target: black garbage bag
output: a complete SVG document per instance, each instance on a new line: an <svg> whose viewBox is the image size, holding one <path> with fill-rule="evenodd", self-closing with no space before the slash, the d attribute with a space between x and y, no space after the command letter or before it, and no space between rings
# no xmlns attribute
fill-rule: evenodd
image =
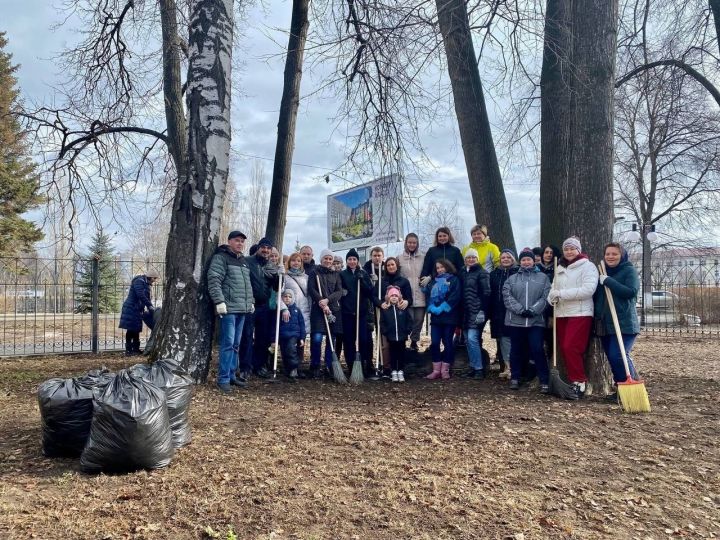
<svg viewBox="0 0 720 540"><path fill-rule="evenodd" d="M144 468L149 469L163 468L169 464L174 454L167 405L164 391L124 370L118 373L107 386L94 388L94 411L89 438L81 456L81 469L88 473L111 472L126 472Z"/></svg>
<svg viewBox="0 0 720 540"><path fill-rule="evenodd" d="M146 342L144 350L144 354L147 355L151 352L155 342L156 336L154 329L158 324L160 320L162 311L162 307L156 307L152 312L150 321L145 321L150 328L150 334ZM147 323L152 322L152 326Z"/></svg>
<svg viewBox="0 0 720 540"><path fill-rule="evenodd" d="M115 373L104 367L88 371L85 375L77 378L77 380L83 384L87 384L94 387L99 386L106 386L112 379L115 375Z"/></svg>
<svg viewBox="0 0 720 540"><path fill-rule="evenodd" d="M191 442L191 432L189 422L189 409L194 381L178 362L170 359L156 361L152 365L140 364L127 368L130 372L164 391L166 396L174 447L179 448Z"/></svg>
<svg viewBox="0 0 720 540"><path fill-rule="evenodd" d="M38 388L38 400L42 423L42 447L44 455L51 457L80 457L89 435L93 413L93 385L74 379L53 378L42 383Z"/></svg>

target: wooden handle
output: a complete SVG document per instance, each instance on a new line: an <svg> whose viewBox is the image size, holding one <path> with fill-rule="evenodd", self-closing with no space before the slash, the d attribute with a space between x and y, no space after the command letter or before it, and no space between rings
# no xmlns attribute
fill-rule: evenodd
<svg viewBox="0 0 720 540"><path fill-rule="evenodd" d="M360 277L357 280L357 289L356 312L356 330L355 349L355 353L359 352L359 320L360 316L359 312L360 300Z"/></svg>
<svg viewBox="0 0 720 540"><path fill-rule="evenodd" d="M279 343L279 331L280 315L281 311L280 307L282 286L283 284L283 274L279 274L278 292L276 300L276 317L275 340L275 345L273 357L273 371L276 372L277 370L278 353Z"/></svg>
<svg viewBox="0 0 720 540"><path fill-rule="evenodd" d="M557 340L556 317L556 310L554 305L552 306L553 310L553 368L557 368ZM554 257L554 265L553 282L552 287L554 290L554 284L557 271L557 257Z"/></svg>

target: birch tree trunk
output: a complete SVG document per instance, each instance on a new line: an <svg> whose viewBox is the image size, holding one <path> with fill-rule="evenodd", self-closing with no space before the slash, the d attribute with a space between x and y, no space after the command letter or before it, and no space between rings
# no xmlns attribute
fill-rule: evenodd
<svg viewBox="0 0 720 540"><path fill-rule="evenodd" d="M515 248L514 239L506 200L479 73L470 31L466 5L464 0L436 0L439 24L444 44L453 93L455 109L469 180L477 223L488 225L491 238L498 246Z"/></svg>
<svg viewBox="0 0 720 540"><path fill-rule="evenodd" d="M596 264L602 257L602 247L611 239L613 216L613 103L618 14L618 0L548 0L546 12L551 19L547 22L543 67L543 96L541 118L541 160L541 235L544 241L560 242L569 235L576 235L582 240L584 250ZM597 340L593 339L586 357L585 368L593 392L607 393L610 388L610 371Z"/></svg>
<svg viewBox="0 0 720 540"><path fill-rule="evenodd" d="M271 193L265 236L270 239L281 253L286 219L291 178L292 160L294 148L296 121L299 104L304 50L309 26L308 15L310 0L293 0L293 7L285 67L283 92L281 100Z"/></svg>
<svg viewBox="0 0 720 540"><path fill-rule="evenodd" d="M210 363L215 316L207 293L206 280L206 266L216 247L228 174L230 139L231 60L233 36L233 0L192 0L190 4L189 33L189 63L186 100L189 120L186 174L178 178L166 256L166 279L162 317L157 330L158 342L153 356L157 358L174 358L182 363L198 383L206 380Z"/></svg>

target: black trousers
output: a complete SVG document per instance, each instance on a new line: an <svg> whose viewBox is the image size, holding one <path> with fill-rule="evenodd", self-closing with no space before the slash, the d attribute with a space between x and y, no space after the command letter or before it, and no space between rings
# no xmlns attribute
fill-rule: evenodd
<svg viewBox="0 0 720 540"><path fill-rule="evenodd" d="M136 331L126 330L125 343L125 350L127 353L140 352L140 332Z"/></svg>
<svg viewBox="0 0 720 540"><path fill-rule="evenodd" d="M400 371L405 369L405 354L406 350L404 341L388 341L391 369L394 371Z"/></svg>

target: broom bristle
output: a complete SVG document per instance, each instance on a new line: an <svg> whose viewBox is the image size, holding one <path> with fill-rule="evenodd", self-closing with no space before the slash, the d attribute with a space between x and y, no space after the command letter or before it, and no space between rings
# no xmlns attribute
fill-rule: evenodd
<svg viewBox="0 0 720 540"><path fill-rule="evenodd" d="M337 383L345 384L348 382L343 370L336 355L333 354L332 366L333 376Z"/></svg>
<svg viewBox="0 0 720 540"><path fill-rule="evenodd" d="M566 383L562 380L557 369L551 369L549 376L549 392L552 394L564 399L575 400L579 398L573 386Z"/></svg>
<svg viewBox="0 0 720 540"><path fill-rule="evenodd" d="M364 382L364 377L363 373L362 360L356 359L353 364L349 381L352 384L358 385Z"/></svg>
<svg viewBox="0 0 720 540"><path fill-rule="evenodd" d="M650 412L651 408L648 395L644 383L637 381L629 381L617 384L617 389L618 397L624 412L631 413L637 413Z"/></svg>

